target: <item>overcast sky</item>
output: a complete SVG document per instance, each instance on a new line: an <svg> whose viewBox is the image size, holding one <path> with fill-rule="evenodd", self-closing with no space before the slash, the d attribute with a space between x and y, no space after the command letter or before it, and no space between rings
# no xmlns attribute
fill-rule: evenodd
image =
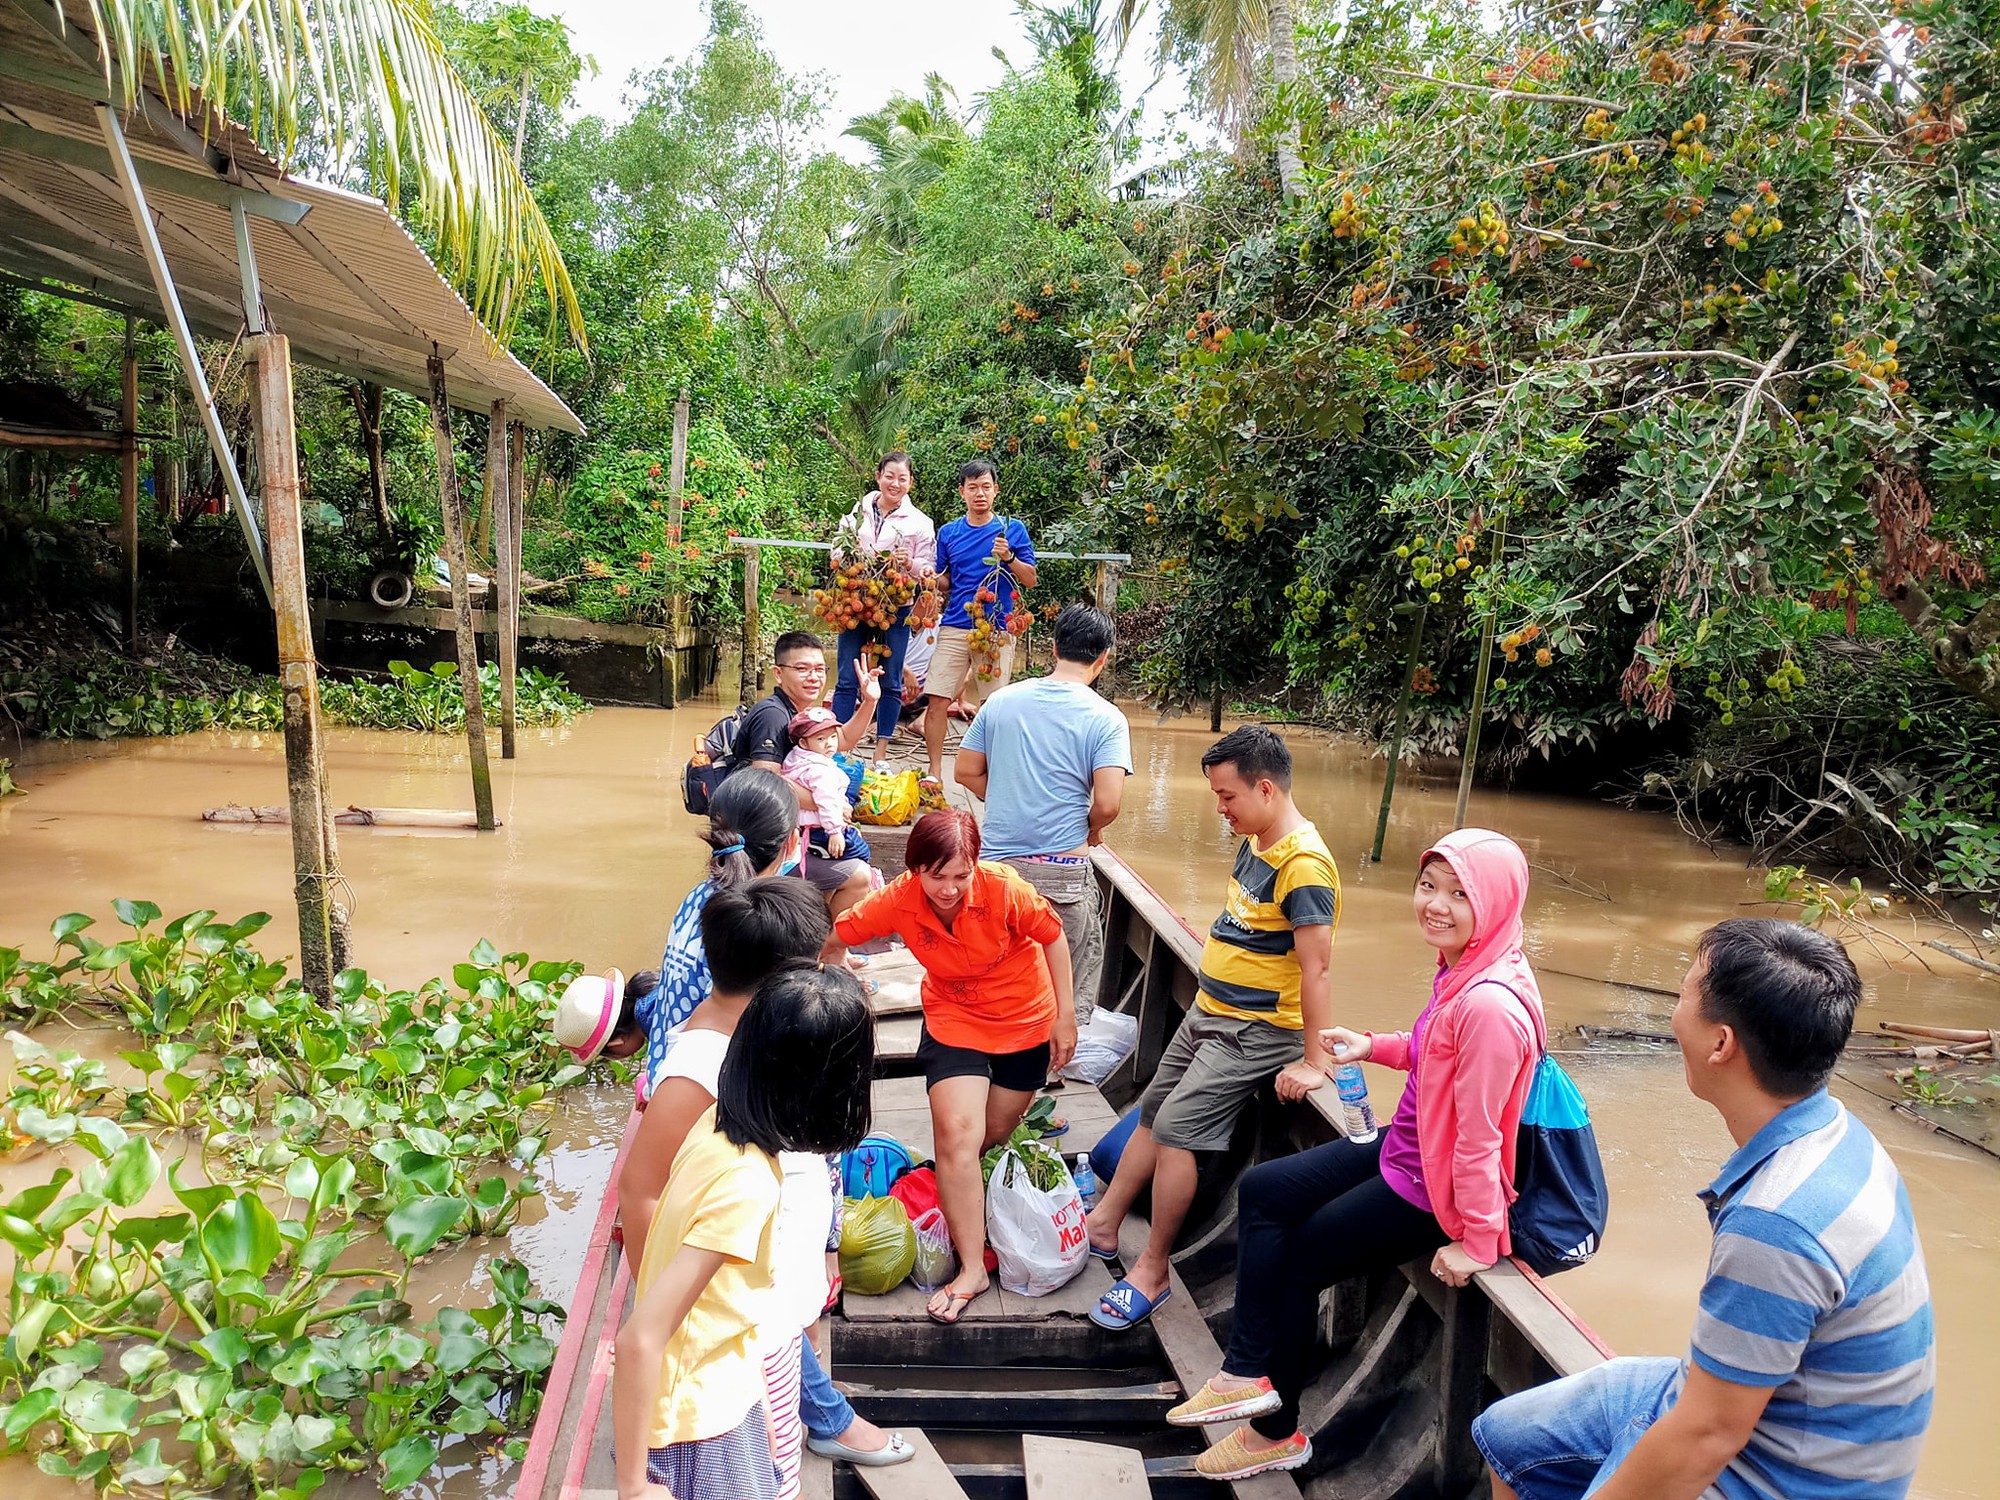
<svg viewBox="0 0 2000 1500"><path fill-rule="evenodd" d="M822 73L833 95L825 117L825 141L858 160L864 154L860 142L839 140L849 119L879 107L894 90L920 94L924 74L937 71L955 88L962 111L1003 77L1005 69L991 51L997 45L1019 66L1034 56L1011 0L748 0L770 47L788 73ZM618 119L629 113L622 101L629 75L693 53L708 31L708 9L696 0L536 0L535 9L553 11L571 26L578 49L596 59L600 72L579 86L581 111ZM1155 26L1145 17L1119 68L1128 106L1152 80ZM1188 115L1185 82L1171 72L1147 96L1146 136L1157 134L1175 112Z"/></svg>

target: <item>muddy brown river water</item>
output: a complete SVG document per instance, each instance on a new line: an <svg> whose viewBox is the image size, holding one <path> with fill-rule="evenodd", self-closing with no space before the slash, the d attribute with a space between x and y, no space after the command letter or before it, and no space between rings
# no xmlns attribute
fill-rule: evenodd
<svg viewBox="0 0 2000 1500"><path fill-rule="evenodd" d="M507 950L636 969L656 962L668 917L703 865L676 790L680 762L721 709L709 700L672 712L600 709L562 730L523 730L517 761L493 761L498 833L341 829L341 862L352 892L354 961L398 983L448 971L482 935ZM200 823L208 806L283 803L282 747L278 735L206 734L171 740L34 748L16 774L30 795L0 800L0 941L46 955L48 922L71 909L108 917L114 896L150 898L166 910L273 911L267 952L295 941L286 830ZM1671 999L1699 931L1762 897L1762 871L1687 839L1669 819L1580 801L1479 791L1471 819L1518 838L1537 868L1527 927L1553 1027L1598 1024L1662 1031ZM1687 1094L1673 1054L1612 1055L1594 1050L1564 1057L1590 1100L1615 1196L1608 1245L1591 1265L1560 1278L1555 1289L1620 1353L1681 1353L1705 1261L1708 1230L1695 1196L1731 1148L1717 1117ZM2000 1495L1986 1417L2000 1400L2000 1162L1935 1136L1858 1090L1839 1090L1899 1163L1916 1206L1937 1304L1940 1393L1916 1493L1934 1500ZM1451 820L1453 786L1404 777L1382 864L1366 864L1382 767L1356 745L1294 733L1298 797L1339 860L1347 898L1334 956L1338 1020L1365 1027L1407 1026L1427 992L1427 951L1416 934L1406 898L1418 854ZM1215 813L1197 762L1211 737L1203 726L1133 713L1137 776L1110 842L1199 928L1221 902L1233 842ZM558 1299L572 1287L626 1111L623 1090L575 1090L559 1107L540 1203L529 1203L508 1247ZM330 777L337 804L467 806L462 740L336 729L329 736ZM1882 1019L1985 1028L2000 1014L2000 984L1938 959L1937 975L1859 952L1871 989L1859 1025ZM509 1469L492 1458L460 1453L439 1492L456 1497L504 1491ZM442 1255L431 1269L433 1297L481 1277L491 1245ZM16 1459L0 1469L19 1500L74 1493ZM0 1164L0 1195L47 1175L48 1166ZM1396 1076L1370 1069L1378 1109L1393 1103Z"/></svg>

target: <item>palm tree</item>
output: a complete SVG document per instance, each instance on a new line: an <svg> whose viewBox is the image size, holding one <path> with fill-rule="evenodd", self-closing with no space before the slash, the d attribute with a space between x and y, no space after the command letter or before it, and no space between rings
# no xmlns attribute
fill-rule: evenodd
<svg viewBox="0 0 2000 1500"><path fill-rule="evenodd" d="M1161 47L1163 63L1173 36L1183 38L1196 51L1196 77L1212 108L1225 125L1240 134L1248 121L1260 51L1268 46L1272 76L1282 100L1294 91L1299 77L1294 0L1165 0ZM1296 197L1303 188L1303 166L1299 156L1297 125L1286 123L1276 144L1281 187L1286 197ZM1122 0L1113 34L1122 41L1136 25L1145 0Z"/></svg>
<svg viewBox="0 0 2000 1500"><path fill-rule="evenodd" d="M556 241L507 146L447 57L422 0L112 0L87 0L108 82L127 106L149 81L185 114L200 100L226 104L249 117L283 163L300 157L303 143L341 160L360 160L392 204L410 187L421 226L433 237L481 322L503 339L536 282L548 298L552 333L562 323L580 347L586 343L582 314Z"/></svg>

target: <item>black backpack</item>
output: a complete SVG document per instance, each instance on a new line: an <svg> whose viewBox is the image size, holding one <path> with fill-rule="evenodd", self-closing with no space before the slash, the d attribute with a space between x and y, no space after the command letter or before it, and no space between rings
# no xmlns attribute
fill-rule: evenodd
<svg viewBox="0 0 2000 1500"><path fill-rule="evenodd" d="M683 775L683 796L685 809L695 816L707 816L712 794L736 767L735 743L750 712L749 705L743 705L717 722L704 737L695 754L685 765Z"/></svg>

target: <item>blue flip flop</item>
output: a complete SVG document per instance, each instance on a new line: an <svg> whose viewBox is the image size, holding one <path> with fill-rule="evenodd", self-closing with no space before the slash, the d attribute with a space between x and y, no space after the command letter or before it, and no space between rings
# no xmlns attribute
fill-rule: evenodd
<svg viewBox="0 0 2000 1500"><path fill-rule="evenodd" d="M1135 1327L1144 1322L1172 1295L1172 1287L1167 1288L1157 1297L1150 1300L1127 1280L1121 1279L1099 1299L1099 1303L1090 1310L1089 1317L1098 1326L1115 1331L1121 1331Z"/></svg>
<svg viewBox="0 0 2000 1500"><path fill-rule="evenodd" d="M1089 1255L1094 1258L1106 1263L1113 1262L1119 1258L1119 1250L1102 1250L1086 1241L1086 1248Z"/></svg>

